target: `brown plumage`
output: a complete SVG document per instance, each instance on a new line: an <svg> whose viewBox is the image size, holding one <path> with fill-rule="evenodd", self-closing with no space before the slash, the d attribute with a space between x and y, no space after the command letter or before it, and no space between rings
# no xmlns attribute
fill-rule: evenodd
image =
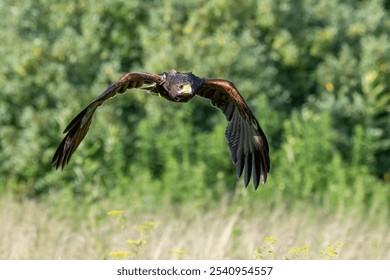
<svg viewBox="0 0 390 280"><path fill-rule="evenodd" d="M127 89L136 88L153 93L173 102L187 102L196 95L209 99L213 105L219 108L226 117L228 124L225 135L230 149L233 162L236 167L237 177L240 177L245 167L245 186L247 186L252 174L254 187L258 188L260 180L265 183L270 169L269 148L266 137L255 117L234 85L229 80L200 78L191 73L183 73L172 70L160 74L155 74L131 72L124 75L111 85L72 120L65 130L66 135L57 150L52 160L52 164L63 169L87 133L95 110L107 100L119 93L124 93Z"/></svg>

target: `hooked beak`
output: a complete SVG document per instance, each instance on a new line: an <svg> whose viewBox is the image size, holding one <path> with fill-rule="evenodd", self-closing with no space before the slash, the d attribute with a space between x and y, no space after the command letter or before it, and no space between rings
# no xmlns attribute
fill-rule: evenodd
<svg viewBox="0 0 390 280"><path fill-rule="evenodd" d="M183 93L188 94L192 94L192 89L191 84L188 84L184 85L180 92Z"/></svg>

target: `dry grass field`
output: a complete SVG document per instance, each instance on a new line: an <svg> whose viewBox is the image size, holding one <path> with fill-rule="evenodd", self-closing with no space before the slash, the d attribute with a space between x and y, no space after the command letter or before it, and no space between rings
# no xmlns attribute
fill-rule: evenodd
<svg viewBox="0 0 390 280"><path fill-rule="evenodd" d="M254 209L250 211L241 209L233 210L224 203L205 213L187 215L174 213L173 209L163 209L157 213L137 214L128 209L106 213L114 208L107 202L101 202L84 213L79 213L77 220L59 212L52 202L15 201L9 196L2 196L0 200L0 259L111 259L115 258L136 259L289 259L390 259L390 227L388 221L376 222L354 218L352 214L345 215L326 216L316 213L292 213L280 207L276 210Z"/></svg>

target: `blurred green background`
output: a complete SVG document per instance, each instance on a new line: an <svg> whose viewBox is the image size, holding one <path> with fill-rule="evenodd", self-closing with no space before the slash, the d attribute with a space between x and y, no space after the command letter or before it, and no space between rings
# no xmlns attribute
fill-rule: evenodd
<svg viewBox="0 0 390 280"><path fill-rule="evenodd" d="M183 1L179 0L154 1L106 0L99 1L1 0L0 5L0 194L12 194L13 198L42 200L55 193L68 202L74 201L86 207L107 198L142 211L156 211L165 205L178 206L191 204L194 209L207 210L227 196L237 198L239 204L275 206L282 203L288 209L315 208L327 213L350 210L363 216L369 213L376 217L389 217L390 203L390 1L380 0L279 0L242 1L212 0ZM182 71L191 71L198 76L229 79L235 84L260 122L270 142L271 171L267 183L254 192L252 182L243 195L243 179L237 180L224 134L227 123L223 114L202 98L196 98L186 104L176 104L133 90L111 100L98 110L88 135L63 172L55 171L49 163L63 136L62 132L69 121L112 82L126 72L137 71L159 73L173 68Z"/></svg>

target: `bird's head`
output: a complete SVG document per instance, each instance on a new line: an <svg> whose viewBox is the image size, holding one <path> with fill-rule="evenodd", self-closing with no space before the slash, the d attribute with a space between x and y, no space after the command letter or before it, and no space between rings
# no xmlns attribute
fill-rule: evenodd
<svg viewBox="0 0 390 280"><path fill-rule="evenodd" d="M176 95L173 97L175 101L180 102L186 102L192 98L193 96L193 90L191 84L192 83L186 82L182 83L180 83L174 86L175 90L173 91L176 92L172 94Z"/></svg>
<svg viewBox="0 0 390 280"><path fill-rule="evenodd" d="M194 75L190 72L186 73L177 72L176 70L172 70L165 73L165 84L164 86L171 98L176 102L186 102L193 98L198 88L201 83L200 79Z"/></svg>

